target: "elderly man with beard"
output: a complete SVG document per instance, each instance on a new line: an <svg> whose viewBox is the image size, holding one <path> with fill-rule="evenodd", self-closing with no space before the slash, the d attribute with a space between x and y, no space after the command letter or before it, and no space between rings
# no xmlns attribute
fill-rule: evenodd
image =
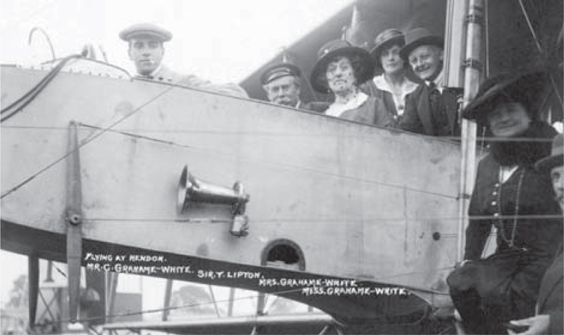
<svg viewBox="0 0 564 335"><path fill-rule="evenodd" d="M400 50L400 55L411 67L413 73L422 84L406 97L405 115L400 123L399 127L407 131L434 136L459 137L460 129L458 117L458 112L463 89L446 87L443 76L443 46L444 42L441 37L433 35L424 28L416 28L406 33L405 40L405 46Z"/></svg>
<svg viewBox="0 0 564 335"><path fill-rule="evenodd" d="M119 33L119 37L130 45L128 51L130 59L134 62L137 73L136 77L151 80L214 92L239 97L248 98L247 94L240 86L233 84L217 85L193 75L185 75L174 72L162 63L165 53L164 42L169 42L172 38L172 33L158 26L148 23L141 23L130 26Z"/></svg>

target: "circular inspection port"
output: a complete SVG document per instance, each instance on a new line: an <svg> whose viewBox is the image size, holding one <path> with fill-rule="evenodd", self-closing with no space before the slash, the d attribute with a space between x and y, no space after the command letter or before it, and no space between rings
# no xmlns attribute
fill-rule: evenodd
<svg viewBox="0 0 564 335"><path fill-rule="evenodd" d="M297 270L304 271L306 267L304 254L299 245L292 241L287 239L278 239L268 243L261 255L261 265L270 266L293 268Z"/></svg>

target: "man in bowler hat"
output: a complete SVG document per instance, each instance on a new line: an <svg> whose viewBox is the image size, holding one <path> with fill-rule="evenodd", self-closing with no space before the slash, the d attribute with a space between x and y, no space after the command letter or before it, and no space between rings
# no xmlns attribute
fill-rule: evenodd
<svg viewBox="0 0 564 335"><path fill-rule="evenodd" d="M128 51L130 59L134 62L137 73L137 78L141 78L158 81L193 88L216 92L228 95L240 97L248 97L247 93L239 86L234 84L217 85L193 75L185 75L177 73L167 67L162 63L165 52L164 43L172 40L172 33L167 30L153 24L147 23L139 23L130 26L119 33L119 37L130 45Z"/></svg>
<svg viewBox="0 0 564 335"><path fill-rule="evenodd" d="M433 136L439 136L456 137L460 135L460 129L458 117L459 102L462 97L462 89L446 87L443 76L443 49L444 42L443 38L432 34L424 28L416 28L407 32L405 38L406 42L399 55L409 64L413 73L422 84L406 97L405 115L400 124L400 128L412 132Z"/></svg>

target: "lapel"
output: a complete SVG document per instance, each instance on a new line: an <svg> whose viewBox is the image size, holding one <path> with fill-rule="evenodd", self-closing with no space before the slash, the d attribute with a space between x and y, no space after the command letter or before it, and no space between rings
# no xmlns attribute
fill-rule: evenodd
<svg viewBox="0 0 564 335"><path fill-rule="evenodd" d="M542 280L538 298L538 306L541 311L546 301L553 293L553 288L557 285L561 283L563 279L563 253L560 251L558 256L554 260L554 261L548 269L545 274Z"/></svg>

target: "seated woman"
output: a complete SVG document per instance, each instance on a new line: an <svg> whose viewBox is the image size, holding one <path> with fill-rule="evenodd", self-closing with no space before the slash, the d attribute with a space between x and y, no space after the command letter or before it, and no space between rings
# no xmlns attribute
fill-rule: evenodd
<svg viewBox="0 0 564 335"><path fill-rule="evenodd" d="M395 124L399 124L405 109L405 101L406 95L412 92L417 88L418 84L410 80L406 76L406 69L404 60L400 57L400 50L405 44L405 39L404 35L400 30L394 29L387 29L380 33L375 40L375 45L371 52L371 54L376 63L376 71L381 74L376 76L371 80L362 85L361 89L369 95L382 98L387 112L391 115L394 120Z"/></svg>
<svg viewBox="0 0 564 335"><path fill-rule="evenodd" d="M469 208L470 221L466 231L466 241L464 263L450 274L447 280L453 302L461 317L466 331L473 334L506 334L505 322L534 315L534 311L541 279L562 240L562 223L549 176L534 169L534 163L541 158L550 155L552 139L557 132L547 124L539 120L539 94L546 83L545 75L541 72L517 76L494 76L481 85L476 98L463 112L463 117L475 120L486 128L489 138L490 151L479 163L476 180ZM485 259L481 257L492 226L497 230L497 247L494 253Z"/></svg>
<svg viewBox="0 0 564 335"><path fill-rule="evenodd" d="M312 72L311 81L313 88L321 93L333 93L334 100L323 113L327 115L363 123L385 127L392 126L394 119L386 112L385 107L381 98L372 97L360 91L359 85L372 78L374 67L374 61L366 50L353 46L345 40L334 40L324 45L318 52L318 60Z"/></svg>

